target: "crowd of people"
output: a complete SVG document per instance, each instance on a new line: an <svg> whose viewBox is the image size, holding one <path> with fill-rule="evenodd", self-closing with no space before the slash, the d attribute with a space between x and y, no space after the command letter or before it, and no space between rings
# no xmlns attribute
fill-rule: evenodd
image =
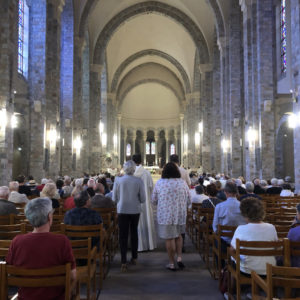
<svg viewBox="0 0 300 300"><path fill-rule="evenodd" d="M141 155L137 154L124 164L122 171L114 176L108 173L89 176L85 174L84 178L73 178L66 176L59 178L55 182L51 179L42 179L41 184L37 184L31 176L25 183L25 176L20 175L16 180L9 183L8 187L4 186L0 187L0 215L17 214L16 204L22 203L26 204L25 213L27 218L34 228L33 232L24 236L15 238L6 261L17 266L35 267L43 265L26 259L26 255L30 253L30 242L33 246L38 243L35 233L46 233L40 236L49 240L36 249L51 243L51 247L64 244L65 249L65 257L50 260L37 252L35 259L48 261L44 266L54 265L58 263L72 262L72 270L76 270L74 259L70 252L70 246L66 239L52 236L49 232L52 221L52 216L55 209L62 206L67 210L64 219L64 224L77 225L94 225L102 223L102 218L93 208L116 208L118 216L119 236L119 241L121 256L121 272L127 272L128 264L137 265L138 252L152 250L157 247L157 235L164 240L168 259L167 269L173 271L185 268L182 256L184 245L187 210L191 209L192 203L201 203L203 208L214 208L213 229L216 233L218 225L238 226L232 239L228 237L221 240L221 250L226 253L228 246L235 250L237 238L249 241L274 241L278 239L275 227L263 221L265 214L261 196L267 194L294 197L293 188L290 176L284 180L273 178L269 182L255 178L251 181L246 182L243 177L231 178L222 174L198 174L194 171L190 173L179 165L179 159L177 155L172 155L169 162L163 168L160 179L154 184L150 173L141 165ZM276 264L275 257L263 257L257 258L242 257L241 262L241 273L250 274L253 269L259 274L266 275L265 262ZM291 229L288 235L291 240L300 241L300 226ZM300 223L300 205L298 205L294 224ZM130 235L131 258L129 264L127 259L128 241ZM153 209L156 205L157 227L154 222ZM300 266L299 258L293 258L293 266ZM22 244L26 245L20 254ZM45 253L58 251L51 249ZM100 242L93 239L93 244Z"/></svg>

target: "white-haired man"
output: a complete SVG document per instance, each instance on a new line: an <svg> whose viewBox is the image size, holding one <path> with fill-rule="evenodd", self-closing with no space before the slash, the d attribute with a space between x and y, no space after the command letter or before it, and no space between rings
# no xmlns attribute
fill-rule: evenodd
<svg viewBox="0 0 300 300"><path fill-rule="evenodd" d="M266 192L267 194L271 194L280 195L282 188L283 187L278 186L278 180L276 178L272 178L271 180L271 184L272 186L267 189Z"/></svg>
<svg viewBox="0 0 300 300"><path fill-rule="evenodd" d="M18 212L14 203L8 201L9 196L10 192L8 187L6 186L1 186L0 189L0 216L2 216L12 214L18 214Z"/></svg>
<svg viewBox="0 0 300 300"><path fill-rule="evenodd" d="M9 201L15 203L27 203L29 201L26 195L27 194L21 194L18 192L19 188L19 183L17 181L13 181L9 183L10 194L8 200Z"/></svg>

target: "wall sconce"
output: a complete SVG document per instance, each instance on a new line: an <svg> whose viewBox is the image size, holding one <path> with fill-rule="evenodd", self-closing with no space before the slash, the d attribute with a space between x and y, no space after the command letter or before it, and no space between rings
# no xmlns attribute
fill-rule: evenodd
<svg viewBox="0 0 300 300"><path fill-rule="evenodd" d="M298 90L294 90L292 89L289 91L293 94L292 95L293 102L297 103L298 102L299 90L300 89L298 86Z"/></svg>
<svg viewBox="0 0 300 300"><path fill-rule="evenodd" d="M239 118L234 118L233 122L233 126L236 128L237 127L239 127Z"/></svg>
<svg viewBox="0 0 300 300"><path fill-rule="evenodd" d="M105 147L106 147L107 143L107 134L105 133L103 133L101 138L102 146Z"/></svg>
<svg viewBox="0 0 300 300"><path fill-rule="evenodd" d="M297 118L295 114L293 113L291 113L288 117L288 126L289 128L294 129L297 125Z"/></svg>
<svg viewBox="0 0 300 300"><path fill-rule="evenodd" d="M103 122L100 121L99 126L99 132L101 135L104 131L104 126Z"/></svg>
<svg viewBox="0 0 300 300"><path fill-rule="evenodd" d="M3 131L4 133L7 123L7 113L5 108L4 108L0 110L0 125L1 131Z"/></svg>
<svg viewBox="0 0 300 300"><path fill-rule="evenodd" d="M230 145L229 144L229 140L226 139L222 139L221 143L221 147L223 151L223 153L227 153L229 149Z"/></svg>
<svg viewBox="0 0 300 300"><path fill-rule="evenodd" d="M257 139L257 131L250 126L247 133L247 139L249 143L249 147L254 147L255 143L255 142Z"/></svg>
<svg viewBox="0 0 300 300"><path fill-rule="evenodd" d="M118 135L114 134L113 139L114 148L118 147L117 146L117 140L118 142L117 136Z"/></svg>
<svg viewBox="0 0 300 300"><path fill-rule="evenodd" d="M13 129L17 127L18 125L18 120L16 114L13 114L11 118L11 126Z"/></svg>
<svg viewBox="0 0 300 300"><path fill-rule="evenodd" d="M195 132L195 145L198 146L200 145L200 132Z"/></svg>
<svg viewBox="0 0 300 300"><path fill-rule="evenodd" d="M203 122L201 122L203 121L199 122L198 126L199 130L199 133L203 133Z"/></svg>
<svg viewBox="0 0 300 300"><path fill-rule="evenodd" d="M80 153L82 146L82 141L80 137L78 136L73 142L73 147L78 155L79 153L80 155Z"/></svg>
<svg viewBox="0 0 300 300"><path fill-rule="evenodd" d="M184 144L186 148L188 145L188 135L186 132L184 135Z"/></svg>
<svg viewBox="0 0 300 300"><path fill-rule="evenodd" d="M56 142L58 138L57 132L55 128L51 128L48 132L48 140L50 143L50 147L55 147L56 143Z"/></svg>

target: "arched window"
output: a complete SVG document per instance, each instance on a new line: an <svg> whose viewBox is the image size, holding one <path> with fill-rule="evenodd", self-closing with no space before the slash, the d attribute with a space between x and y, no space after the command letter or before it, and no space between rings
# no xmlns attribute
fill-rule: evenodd
<svg viewBox="0 0 300 300"><path fill-rule="evenodd" d="M149 155L150 153L150 142L146 142L146 147L145 152L146 150L146 155Z"/></svg>
<svg viewBox="0 0 300 300"><path fill-rule="evenodd" d="M286 73L287 67L287 33L286 14L286 0L281 0L280 19L280 39L281 67L281 71L284 75Z"/></svg>
<svg viewBox="0 0 300 300"><path fill-rule="evenodd" d="M156 151L156 143L155 142L151 142L151 154L153 155L157 154L155 153Z"/></svg>
<svg viewBox="0 0 300 300"><path fill-rule="evenodd" d="M19 0L19 9L18 30L18 72L24 76L27 77L28 73L28 54L29 22L29 9L26 3L26 0Z"/></svg>
<svg viewBox="0 0 300 300"><path fill-rule="evenodd" d="M126 149L126 156L131 156L131 145L129 144L127 144Z"/></svg>
<svg viewBox="0 0 300 300"><path fill-rule="evenodd" d="M174 144L171 144L170 147L170 155L176 154L176 149Z"/></svg>

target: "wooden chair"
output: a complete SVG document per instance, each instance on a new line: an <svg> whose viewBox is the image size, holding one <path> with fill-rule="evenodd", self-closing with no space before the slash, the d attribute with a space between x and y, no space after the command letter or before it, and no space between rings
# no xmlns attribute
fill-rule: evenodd
<svg viewBox="0 0 300 300"><path fill-rule="evenodd" d="M212 257L212 249L213 237L212 239L213 233L212 225L213 223L213 214L209 213L206 213L205 216L205 222L203 222L203 253L202 257L205 262L206 266L209 271L211 275L213 275L212 270L210 263L210 257Z"/></svg>
<svg viewBox="0 0 300 300"><path fill-rule="evenodd" d="M221 250L221 241L222 237L227 237L232 238L237 227L236 226L232 226L218 225L217 233L213 233L212 251L213 253L213 274L215 279L220 278L222 267L221 261L227 259L227 250L224 254Z"/></svg>
<svg viewBox="0 0 300 300"><path fill-rule="evenodd" d="M275 227L277 232L278 238L286 238L290 229L290 226L282 226L276 225Z"/></svg>
<svg viewBox="0 0 300 300"><path fill-rule="evenodd" d="M260 300L264 299L267 300L271 300L275 299L276 295L274 295L275 290L279 287L284 288L284 293L285 295L283 300L293 299L291 293L292 288L296 289L300 287L300 268L288 267L284 267L272 266L271 264L267 264L267 273L266 280L262 279L254 270L251 274L252 281L251 279L252 287L252 300ZM263 298L259 293L259 288L265 292L267 296ZM300 298L293 298L298 299Z"/></svg>
<svg viewBox="0 0 300 300"><path fill-rule="evenodd" d="M0 216L0 225L10 225L11 223L11 215L3 215L5 216Z"/></svg>
<svg viewBox="0 0 300 300"><path fill-rule="evenodd" d="M80 240L71 240L71 243L74 256L76 260L86 260L86 265L82 266L78 263L76 269L77 273L77 278L80 283L85 283L87 287L87 300L93 299L94 300L96 299L96 264L97 248L92 246L91 238L89 237L88 239Z"/></svg>
<svg viewBox="0 0 300 300"><path fill-rule="evenodd" d="M97 248L97 257L99 260L99 266L100 288L102 288L103 280L106 274L107 266L105 258L106 246L106 234L102 224L96 225L78 225L80 226L62 224L62 233L69 237L71 239L86 239L89 237L96 239L99 239L99 244Z"/></svg>
<svg viewBox="0 0 300 300"><path fill-rule="evenodd" d="M288 250L290 254L290 258L291 258L290 264L286 265L288 266L291 266L292 258L295 257L300 257L300 242L293 241L289 240L288 248L289 246Z"/></svg>
<svg viewBox="0 0 300 300"><path fill-rule="evenodd" d="M0 239L4 240L8 239L11 240L17 235L26 233L25 232L25 224L21 223L23 224L4 225L0 225Z"/></svg>
<svg viewBox="0 0 300 300"><path fill-rule="evenodd" d="M4 261L8 253L9 248L11 243L11 240L0 240L0 260L3 260Z"/></svg>
<svg viewBox="0 0 300 300"><path fill-rule="evenodd" d="M236 238L236 248L234 253L230 253L230 248L227 249L229 278L228 281L228 295L231 300L233 298L232 291L231 281L231 277L235 278L236 284L236 299L241 300L241 285L246 284L251 285L251 278L241 274L240 271L240 255L255 256L284 256L284 265L287 265L289 260L288 255L285 250L284 244L287 245L288 241L287 239L276 241L242 241ZM236 262L234 266L231 256L233 257Z"/></svg>
<svg viewBox="0 0 300 300"><path fill-rule="evenodd" d="M71 293L75 292L75 299L80 299L79 281L71 283L71 264L67 263L66 265L57 266L48 268L38 269L27 269L5 264L2 265L1 290L1 295L0 299L8 299L8 287L12 286L19 287L28 287L32 288L45 287L50 287L65 286L65 300L69 300L73 298Z"/></svg>

